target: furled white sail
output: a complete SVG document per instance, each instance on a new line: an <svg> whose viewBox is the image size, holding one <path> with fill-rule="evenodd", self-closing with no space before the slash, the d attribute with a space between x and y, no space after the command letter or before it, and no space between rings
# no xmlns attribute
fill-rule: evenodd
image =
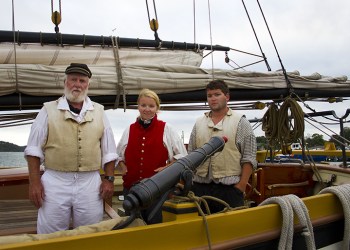
<svg viewBox="0 0 350 250"><path fill-rule="evenodd" d="M254 90L287 89L286 81L282 72L270 72L266 73L213 69L215 70L207 70L200 67L202 60L202 52L187 50L124 48L93 46L64 46L32 44L20 44L0 43L0 96L8 95L14 93L20 93L35 96L49 96L62 94L65 67L72 62L78 62L88 64L93 74L88 94L93 96L104 95L116 95L122 90L125 95L137 95L142 88L150 88L160 94L167 93L178 93L203 89L206 84L214 78L224 79L232 89ZM350 83L345 76L339 77L325 77L317 73L310 76L301 76L298 71L289 72L288 77L294 89L312 89L323 90L330 93L334 91L349 91Z"/></svg>

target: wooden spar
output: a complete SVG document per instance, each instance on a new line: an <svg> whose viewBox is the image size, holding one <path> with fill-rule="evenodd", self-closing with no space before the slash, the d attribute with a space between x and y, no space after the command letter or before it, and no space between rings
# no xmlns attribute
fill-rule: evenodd
<svg viewBox="0 0 350 250"><path fill-rule="evenodd" d="M112 36L102 36L84 35L68 34L44 33L38 32L8 31L0 30L0 43L9 42L13 42L15 37L16 43L37 43L42 44L75 45L85 45L112 46ZM219 45L213 45L190 43L183 42L165 41L161 41L161 44L154 40L127 38L115 37L116 41L120 47L158 48L176 49L187 50L202 50L225 51L229 51L230 47L223 46Z"/></svg>

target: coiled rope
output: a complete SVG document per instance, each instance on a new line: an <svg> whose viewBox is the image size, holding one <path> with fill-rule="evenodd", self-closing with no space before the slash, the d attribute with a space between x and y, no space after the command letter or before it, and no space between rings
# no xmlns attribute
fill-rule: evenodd
<svg viewBox="0 0 350 250"><path fill-rule="evenodd" d="M278 133L278 138L282 145L288 145L294 142L299 138L303 136L305 127L304 122L304 113L299 104L293 98L287 97L281 107L279 112L278 121L279 126ZM290 124L289 111L290 109L290 116L294 122L292 125Z"/></svg>
<svg viewBox="0 0 350 250"><path fill-rule="evenodd" d="M343 250L347 250L350 249L350 184L343 184L343 185L328 187L324 189L319 192L320 194L327 193L332 193L336 195L339 199L343 207L344 219L344 232L342 248Z"/></svg>
<svg viewBox="0 0 350 250"><path fill-rule="evenodd" d="M280 207L282 212L283 222L280 239L278 249L281 250L291 250L293 245L294 223L294 213L298 216L300 223L303 228L302 234L304 237L307 245L307 249L316 249L313 230L312 224L309 216L308 211L305 205L301 199L295 195L288 195L277 197L272 197L265 200L258 206L277 203Z"/></svg>
<svg viewBox="0 0 350 250"><path fill-rule="evenodd" d="M299 104L292 97L287 97L284 101L280 108L274 103L270 105L267 111L264 115L262 119L262 129L265 133L265 136L268 140L271 147L276 146L278 142L282 146L287 146L291 144L296 141L303 136L305 127L304 122L304 113ZM293 123L291 122L293 119Z"/></svg>
<svg viewBox="0 0 350 250"><path fill-rule="evenodd" d="M271 103L273 104L270 104L268 109L264 115L262 119L262 129L265 133L265 137L267 138L270 147L274 147L277 145L278 141L278 121L279 111L277 106L275 103Z"/></svg>
<svg viewBox="0 0 350 250"><path fill-rule="evenodd" d="M279 110L278 107L275 103L270 104L269 108L264 115L262 119L262 130L265 131L265 136L267 139L271 148L273 148L280 144L282 148L282 153L288 153L286 149L289 145L296 141L303 136L305 128L304 117L304 113L297 101L290 97L287 97ZM311 163L311 167L317 178L320 183L324 186L323 182L316 165L313 160L308 149L309 158L306 154L306 156ZM290 122L290 118L294 120L294 122L291 126ZM290 109L290 115L288 114Z"/></svg>

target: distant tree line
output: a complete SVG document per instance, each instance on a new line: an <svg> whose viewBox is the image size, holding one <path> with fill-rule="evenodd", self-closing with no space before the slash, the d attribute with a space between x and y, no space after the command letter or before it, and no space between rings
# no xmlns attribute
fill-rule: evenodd
<svg viewBox="0 0 350 250"><path fill-rule="evenodd" d="M24 152L24 150L26 146L19 146L15 144L7 142L1 141L0 142L0 152Z"/></svg>
<svg viewBox="0 0 350 250"><path fill-rule="evenodd" d="M322 147L325 143L327 141L323 139L323 135L315 133L314 134L306 136L305 138L305 142L308 148ZM268 149L268 142L265 136L258 136L257 138L256 136L258 150ZM333 142L336 146L336 147L340 149L342 140L339 136L340 135L333 135L333 138L330 139L329 142ZM345 127L344 130L344 138L349 141L350 141L350 127ZM349 143L345 142L347 146Z"/></svg>

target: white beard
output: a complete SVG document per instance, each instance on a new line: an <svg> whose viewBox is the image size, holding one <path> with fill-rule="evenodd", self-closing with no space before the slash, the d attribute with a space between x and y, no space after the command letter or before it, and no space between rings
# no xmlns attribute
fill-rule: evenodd
<svg viewBox="0 0 350 250"><path fill-rule="evenodd" d="M64 95L66 96L67 100L73 103L82 103L85 99L87 95L88 91L88 88L87 88L83 91L78 94L80 95L74 95L69 89L65 87L64 90Z"/></svg>

